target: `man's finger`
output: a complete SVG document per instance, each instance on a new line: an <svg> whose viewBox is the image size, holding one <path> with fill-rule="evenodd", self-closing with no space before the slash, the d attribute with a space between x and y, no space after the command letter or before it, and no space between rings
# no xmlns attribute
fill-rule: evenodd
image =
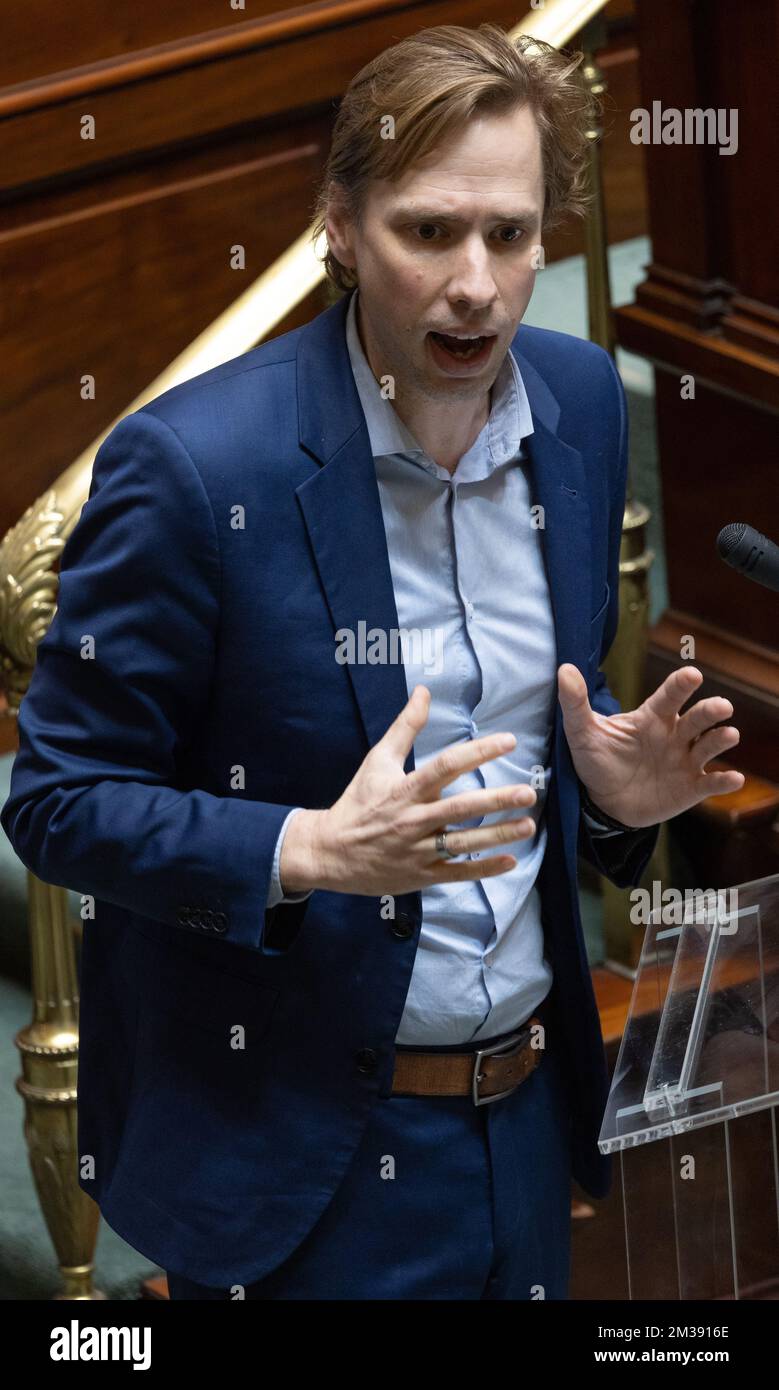
<svg viewBox="0 0 779 1390"><path fill-rule="evenodd" d="M406 704L384 734L379 743L399 759L402 766L405 762L415 739L427 721L430 702L430 691L425 685L417 684Z"/></svg>
<svg viewBox="0 0 779 1390"><path fill-rule="evenodd" d="M558 669L558 697L562 710L566 735L573 736L586 727L592 716L587 690L586 680L578 668L571 663L563 663Z"/></svg>
<svg viewBox="0 0 779 1390"><path fill-rule="evenodd" d="M666 679L647 699L646 703L659 718L667 720L678 714L681 708L703 681L703 675L696 667L678 667Z"/></svg>
<svg viewBox="0 0 779 1390"><path fill-rule="evenodd" d="M726 751L735 747L740 741L740 732L733 726L719 726L709 730L698 738L692 746L691 751L693 757L698 766L702 770L708 762Z"/></svg>
<svg viewBox="0 0 779 1390"><path fill-rule="evenodd" d="M433 757L422 767L411 772L407 779L407 789L413 800L428 801L440 795L440 790L465 772L472 770L513 748L516 743L515 737L507 732L484 736L475 740L467 740L461 744L449 746Z"/></svg>
<svg viewBox="0 0 779 1390"><path fill-rule="evenodd" d="M681 717L684 723L684 734L691 741L724 719L730 718L733 713L733 707L730 701L722 697L710 697L696 703Z"/></svg>
<svg viewBox="0 0 779 1390"><path fill-rule="evenodd" d="M456 824L475 817L483 817L495 811L507 810L520 806L532 806L538 800L536 791L528 784L511 784L504 787L481 788L473 791L460 793L428 803L418 804L413 811L414 824L420 837L450 822Z"/></svg>
<svg viewBox="0 0 779 1390"><path fill-rule="evenodd" d="M734 770L723 770L699 774L694 784L697 792L701 797L726 794L741 790L746 780L745 775Z"/></svg>
<svg viewBox="0 0 779 1390"><path fill-rule="evenodd" d="M439 883L478 880L508 872L515 867L518 861L513 855L484 856L477 861L468 860L452 861L440 860L441 870L436 869L434 882Z"/></svg>

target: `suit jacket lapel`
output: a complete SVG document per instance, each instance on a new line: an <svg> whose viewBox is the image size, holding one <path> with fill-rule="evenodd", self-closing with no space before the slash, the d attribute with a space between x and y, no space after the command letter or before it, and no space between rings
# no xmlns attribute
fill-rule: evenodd
<svg viewBox="0 0 779 1390"><path fill-rule="evenodd" d="M297 370L300 445L323 465L296 490L334 627L333 661L336 649L335 633L344 628L357 634L362 621L368 634L374 628L386 633L399 627L378 486L369 437L346 346L345 317L348 301L345 297L306 326L299 340ZM346 665L369 746L379 740L408 700L403 663L381 665L356 662ZM406 771L414 770L413 750L406 763Z"/></svg>
<svg viewBox="0 0 779 1390"><path fill-rule="evenodd" d="M513 346L530 402L534 431L525 441L530 460L533 502L543 507L542 546L554 617L557 648L557 664L570 661L585 673L589 647L591 548L591 515L585 468L581 452L563 441L555 431L560 412L559 405L531 363Z"/></svg>

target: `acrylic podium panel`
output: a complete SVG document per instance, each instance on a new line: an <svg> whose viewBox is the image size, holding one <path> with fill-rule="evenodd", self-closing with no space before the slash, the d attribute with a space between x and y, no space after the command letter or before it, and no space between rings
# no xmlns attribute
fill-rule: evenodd
<svg viewBox="0 0 779 1390"><path fill-rule="evenodd" d="M776 1107L779 1103L779 874L724 890L664 895L649 916L629 1013L599 1138L600 1150L620 1155L630 1298L684 1299L779 1297L779 1175Z"/></svg>

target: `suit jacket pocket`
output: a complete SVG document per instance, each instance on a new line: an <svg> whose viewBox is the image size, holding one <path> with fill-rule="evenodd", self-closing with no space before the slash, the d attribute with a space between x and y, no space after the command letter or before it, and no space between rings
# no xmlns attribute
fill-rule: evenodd
<svg viewBox="0 0 779 1390"><path fill-rule="evenodd" d="M216 942L214 966L178 945L167 945L144 935L148 951L148 975L141 999L142 1031L146 1046L154 1051L156 1063L163 1068L177 1059L188 1057L201 1080L218 1079L220 1084L244 1084L250 1068L260 1060L262 1041L270 1025L280 989L264 980L222 969L216 959L219 947Z"/></svg>

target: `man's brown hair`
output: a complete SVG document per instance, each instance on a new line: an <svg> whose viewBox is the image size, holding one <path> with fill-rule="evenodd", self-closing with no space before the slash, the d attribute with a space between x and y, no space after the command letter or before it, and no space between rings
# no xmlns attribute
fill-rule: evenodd
<svg viewBox="0 0 779 1390"><path fill-rule="evenodd" d="M475 115L502 114L529 103L539 127L544 184L543 232L555 228L566 214L584 215L589 204L587 169L589 139L598 106L576 71L584 56L580 51L568 58L543 41L521 34L514 42L498 24L484 22L477 29L451 25L427 28L384 50L355 75L344 94L334 126L328 160L315 200L313 238L323 235L332 183L352 220L360 227L370 181L378 178L396 181L414 163L466 126ZM340 263L329 248L323 260L327 277L338 290L347 291L357 283L354 272ZM386 138L389 116L393 121L392 138Z"/></svg>

